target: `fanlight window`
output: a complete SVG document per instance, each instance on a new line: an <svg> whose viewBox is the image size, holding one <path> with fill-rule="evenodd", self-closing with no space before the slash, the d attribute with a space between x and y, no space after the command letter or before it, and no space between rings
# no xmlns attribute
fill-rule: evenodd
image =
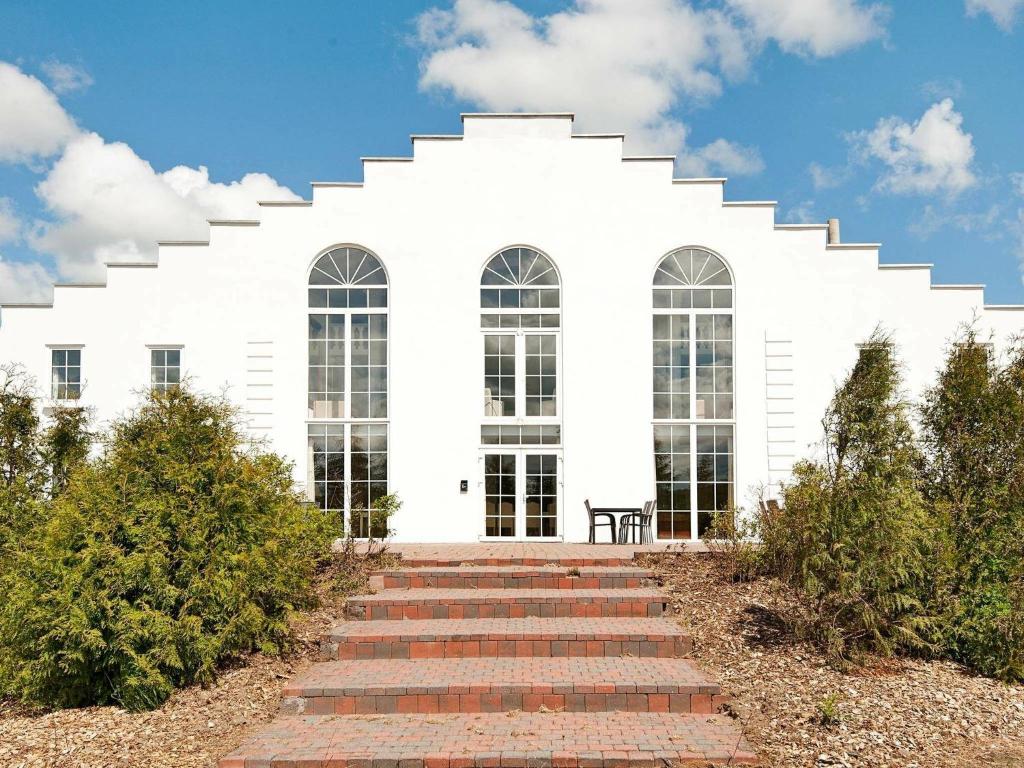
<svg viewBox="0 0 1024 768"><path fill-rule="evenodd" d="M729 270L721 259L708 251L697 249L681 249L667 255L657 267L654 282L654 307L679 309L700 308L732 308L732 283Z"/></svg>
<svg viewBox="0 0 1024 768"><path fill-rule="evenodd" d="M485 267L481 281L481 323L483 328L557 328L559 324L560 291L558 275L553 264L545 255L527 247L515 247L504 250L492 258Z"/></svg>
<svg viewBox="0 0 1024 768"><path fill-rule="evenodd" d="M323 255L314 265L310 278L310 285L387 285L386 275L380 261L374 256L361 249L345 247L335 249Z"/></svg>
<svg viewBox="0 0 1024 768"><path fill-rule="evenodd" d="M379 260L371 254L359 248L344 247L332 250L318 259L310 274L309 305L314 308L381 308L387 306L387 276Z"/></svg>

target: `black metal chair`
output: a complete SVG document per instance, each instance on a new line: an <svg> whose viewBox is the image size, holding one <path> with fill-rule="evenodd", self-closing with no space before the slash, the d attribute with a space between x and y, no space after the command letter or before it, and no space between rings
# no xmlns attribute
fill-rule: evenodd
<svg viewBox="0 0 1024 768"><path fill-rule="evenodd" d="M612 513L594 512L591 507L588 498L584 501L589 519L589 543L593 544L596 543L596 529L599 527L608 527L610 530L611 543L615 543L616 540L615 517ZM598 522L596 518L607 518L609 522Z"/></svg>
<svg viewBox="0 0 1024 768"><path fill-rule="evenodd" d="M618 536L618 543L622 544L629 543L637 543L637 534L639 534L639 544L653 543L652 524L655 501L651 500L644 503L642 511L623 516L620 521Z"/></svg>

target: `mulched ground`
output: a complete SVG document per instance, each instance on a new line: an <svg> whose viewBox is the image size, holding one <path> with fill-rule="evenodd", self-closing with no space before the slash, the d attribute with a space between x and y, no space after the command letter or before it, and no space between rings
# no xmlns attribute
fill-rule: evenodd
<svg viewBox="0 0 1024 768"><path fill-rule="evenodd" d="M662 575L683 623L695 636L697 665L717 677L735 698L731 705L766 767L843 766L862 768L959 768L1024 766L1024 686L1009 686L970 675L949 662L880 661L849 675L832 670L815 648L794 640L778 620L786 602L768 579L737 585L726 580L712 555L682 554L653 557L651 563ZM297 623L298 642L294 653L285 659L253 657L246 666L224 672L216 687L181 690L159 711L134 715L109 706L35 715L0 701L0 765L4 768L178 768L209 767L277 713L282 683L314 662L319 636L339 613L339 597L324 591L326 605ZM820 707L833 696L838 723L823 724Z"/></svg>
<svg viewBox="0 0 1024 768"><path fill-rule="evenodd" d="M854 766L868 768L959 768L1024 766L1024 686L1011 686L969 674L953 663L881 659L847 675L832 669L815 647L794 640L779 619L786 611L785 597L770 579L738 584L727 581L716 558L705 553L655 556L647 562L663 576L682 623L694 634L696 665L718 679L735 700L731 704L754 748L767 766ZM831 697L838 722L823 724L821 708Z"/></svg>

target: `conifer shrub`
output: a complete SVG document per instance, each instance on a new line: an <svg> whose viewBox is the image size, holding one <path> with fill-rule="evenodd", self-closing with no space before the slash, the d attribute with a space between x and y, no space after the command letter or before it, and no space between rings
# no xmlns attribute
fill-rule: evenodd
<svg viewBox="0 0 1024 768"><path fill-rule="evenodd" d="M974 329L967 329L959 342L951 346L935 386L926 392L921 409L922 442L926 458L923 487L927 500L944 526L941 558L937 558L934 604L942 619L942 641L945 652L957 660L985 674L1009 680L1024 680L1024 346L1012 347L1007 364L998 366L986 345L979 343Z"/></svg>
<svg viewBox="0 0 1024 768"><path fill-rule="evenodd" d="M876 332L864 347L851 373L837 390L823 420L824 434L821 460L797 463L791 484L784 489L784 506L767 525L762 525L762 562L793 589L803 606L796 627L820 643L832 660L844 666L865 652L888 654L927 646L933 628L924 605L931 555L931 527L919 486L918 468L920 460L901 387L901 376L892 346L883 334Z"/></svg>
<svg viewBox="0 0 1024 768"><path fill-rule="evenodd" d="M316 569L330 557L330 540L341 524L294 493L290 466L280 458L248 444L230 404L183 388L150 394L135 411L113 423L100 456L71 470L66 487L52 502L46 523L36 526L20 545L0 608L0 680L6 679L10 692L27 701L55 707L115 703L132 710L151 709L166 699L177 685L212 682L217 666L253 651L278 652L289 644L289 613L315 601L311 583Z"/></svg>

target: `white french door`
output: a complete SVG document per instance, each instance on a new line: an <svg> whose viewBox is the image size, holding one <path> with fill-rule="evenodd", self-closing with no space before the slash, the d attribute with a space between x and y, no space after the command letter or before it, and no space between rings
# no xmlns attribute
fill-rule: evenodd
<svg viewBox="0 0 1024 768"><path fill-rule="evenodd" d="M484 451L481 458L484 494L484 538L525 541L560 540L562 527L561 510L561 451L530 448L503 447Z"/></svg>

